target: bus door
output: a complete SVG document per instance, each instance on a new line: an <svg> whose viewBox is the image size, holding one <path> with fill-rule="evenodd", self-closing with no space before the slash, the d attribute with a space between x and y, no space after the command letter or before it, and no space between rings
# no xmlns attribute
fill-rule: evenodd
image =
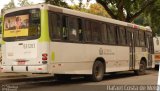
<svg viewBox="0 0 160 91"><path fill-rule="evenodd" d="M146 41L146 45L148 52L147 50L148 54L148 63L147 63L149 67L152 67L152 56L153 48L153 44L152 33L147 32L145 33Z"/></svg>
<svg viewBox="0 0 160 91"><path fill-rule="evenodd" d="M135 47L134 43L135 45L134 40L134 33L130 31L128 31L129 47L130 53L130 57L129 61L130 59L129 64L129 70L131 70L135 69Z"/></svg>

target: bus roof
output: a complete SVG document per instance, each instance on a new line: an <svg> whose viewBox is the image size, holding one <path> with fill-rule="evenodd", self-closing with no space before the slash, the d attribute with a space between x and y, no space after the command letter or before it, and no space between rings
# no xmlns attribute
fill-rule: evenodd
<svg viewBox="0 0 160 91"><path fill-rule="evenodd" d="M20 7L12 9L6 11L4 15L8 13L9 13L21 10L30 9L36 8L45 9L56 12L63 13L76 16L86 18L95 20L99 21L106 22L119 25L129 27L138 29L148 31L152 31L150 27L146 26L148 27L141 26L139 25L126 22L113 19L104 17L102 16L95 15L83 12L78 11L65 8L52 5L48 4L38 4L34 5L22 7Z"/></svg>

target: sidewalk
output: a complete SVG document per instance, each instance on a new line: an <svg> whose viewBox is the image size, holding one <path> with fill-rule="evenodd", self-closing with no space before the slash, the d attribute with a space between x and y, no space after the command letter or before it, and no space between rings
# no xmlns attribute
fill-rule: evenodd
<svg viewBox="0 0 160 91"><path fill-rule="evenodd" d="M13 78L22 77L26 77L30 74L22 73L4 73L0 72L0 79L3 78Z"/></svg>
<svg viewBox="0 0 160 91"><path fill-rule="evenodd" d="M54 77L50 74L39 74L25 73L4 73L0 72L0 81L9 80L18 79L31 78L39 78L52 77L52 78Z"/></svg>

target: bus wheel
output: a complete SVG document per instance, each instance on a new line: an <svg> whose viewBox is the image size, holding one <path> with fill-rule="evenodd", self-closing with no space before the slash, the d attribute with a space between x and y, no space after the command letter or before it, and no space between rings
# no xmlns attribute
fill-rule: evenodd
<svg viewBox="0 0 160 91"><path fill-rule="evenodd" d="M146 62L145 61L141 61L140 64L139 70L135 70L135 74L138 75L142 75L146 74Z"/></svg>
<svg viewBox="0 0 160 91"><path fill-rule="evenodd" d="M104 75L105 68L103 67L105 67L103 63L100 61L95 61L94 65L93 65L91 79L93 81L98 82L102 80Z"/></svg>
<svg viewBox="0 0 160 91"><path fill-rule="evenodd" d="M71 76L68 75L56 74L55 73L54 77L56 80L61 81L67 81L71 80Z"/></svg>
<svg viewBox="0 0 160 91"><path fill-rule="evenodd" d="M159 69L159 65L155 65L155 70L158 71Z"/></svg>

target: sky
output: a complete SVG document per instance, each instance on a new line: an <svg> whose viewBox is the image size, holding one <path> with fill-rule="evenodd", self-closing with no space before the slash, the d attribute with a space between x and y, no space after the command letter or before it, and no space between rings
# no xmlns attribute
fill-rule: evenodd
<svg viewBox="0 0 160 91"><path fill-rule="evenodd" d="M1 9L7 4L12 0L2 0L4 1L0 0L0 16L1 14ZM35 4L41 3L45 1L43 0L28 0L29 2L33 2ZM18 4L18 0L14 0L15 4Z"/></svg>
<svg viewBox="0 0 160 91"><path fill-rule="evenodd" d="M4 6L4 5L8 4L11 0L0 0L0 8L1 10ZM35 4L44 2L44 0L28 0L29 2L33 2ZM70 0L65 0L67 3L71 4ZM74 0L76 4L77 3L78 3L79 0ZM14 1L17 5L18 0L14 0ZM94 3L95 1L96 0L91 0L91 3ZM84 2L82 3L86 3L87 0L83 0Z"/></svg>
<svg viewBox="0 0 160 91"><path fill-rule="evenodd" d="M11 0L0 0L0 11L4 6L4 5L8 4ZM44 2L44 0L28 0L29 2L33 2L35 4ZM17 4L18 0L14 0L15 4Z"/></svg>
<svg viewBox="0 0 160 91"><path fill-rule="evenodd" d="M0 12L2 8L12 0L0 0ZM43 3L45 1L43 0L28 0L29 2L33 2L34 4ZM65 0L67 3L71 5L72 3L71 4L70 0ZM18 2L18 0L14 0L15 4L19 3ZM76 4L77 3L78 3L79 0L74 0ZM91 0L91 3L95 3L95 0ZM87 0L83 0L83 3L86 3Z"/></svg>

